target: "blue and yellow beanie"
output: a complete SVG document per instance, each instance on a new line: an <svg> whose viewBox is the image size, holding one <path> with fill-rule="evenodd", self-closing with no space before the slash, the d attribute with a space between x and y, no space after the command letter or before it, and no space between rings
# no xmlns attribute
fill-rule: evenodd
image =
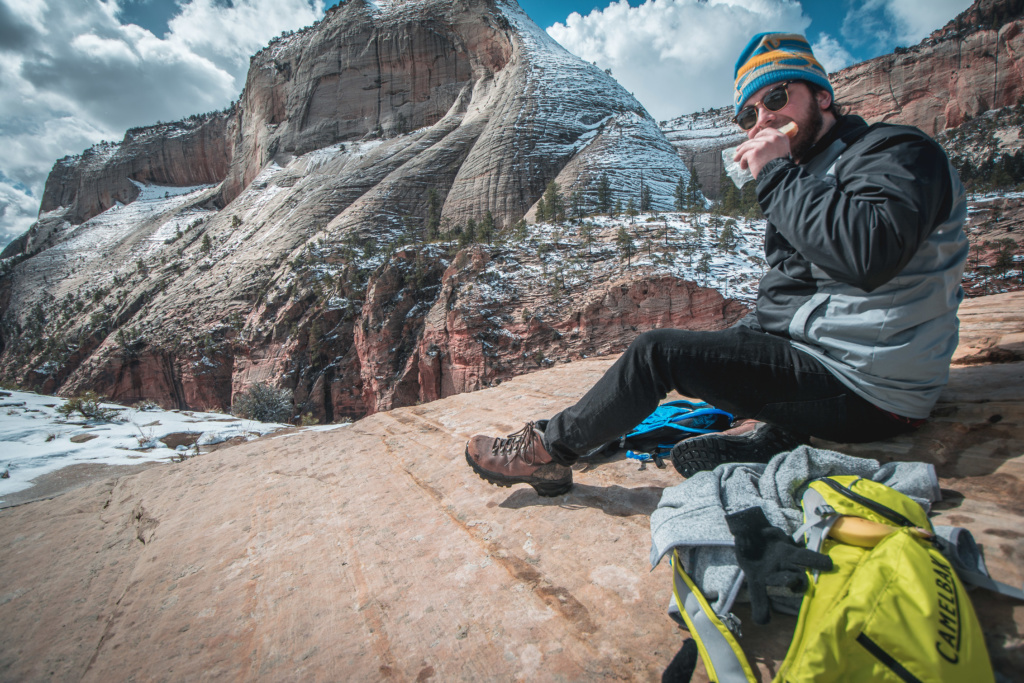
<svg viewBox="0 0 1024 683"><path fill-rule="evenodd" d="M737 116L745 101L761 88L774 83L793 80L804 80L821 86L834 96L834 92L824 68L816 59L806 38L800 34L778 33L761 33L753 37L741 53L735 65L735 112Z"/></svg>

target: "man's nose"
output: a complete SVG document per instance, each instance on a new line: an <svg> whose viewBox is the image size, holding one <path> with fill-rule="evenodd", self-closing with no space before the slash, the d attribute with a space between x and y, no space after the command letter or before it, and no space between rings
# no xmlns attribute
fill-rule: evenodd
<svg viewBox="0 0 1024 683"><path fill-rule="evenodd" d="M766 108L762 103L757 103L756 109L758 116L757 122L753 129L755 134L773 122L775 118L775 113Z"/></svg>

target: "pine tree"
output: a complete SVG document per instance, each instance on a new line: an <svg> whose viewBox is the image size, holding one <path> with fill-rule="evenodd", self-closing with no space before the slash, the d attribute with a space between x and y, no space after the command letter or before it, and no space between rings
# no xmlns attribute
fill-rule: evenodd
<svg viewBox="0 0 1024 683"><path fill-rule="evenodd" d="M737 230L737 222L733 219L729 219L725 223L719 236L718 241L718 249L723 252L732 251L736 247L740 240L740 236Z"/></svg>
<svg viewBox="0 0 1024 683"><path fill-rule="evenodd" d="M681 212L688 208L687 193L687 187L685 177L686 176L680 175L679 180L675 188L674 195L674 207L676 211Z"/></svg>
<svg viewBox="0 0 1024 683"><path fill-rule="evenodd" d="M652 195L650 187L641 179L641 185L639 199L639 209L640 213L649 213L652 209Z"/></svg>
<svg viewBox="0 0 1024 683"><path fill-rule="evenodd" d="M616 199L614 207L610 214L611 217L615 217L621 214L623 210L621 199Z"/></svg>
<svg viewBox="0 0 1024 683"><path fill-rule="evenodd" d="M688 231L683 237L682 249L687 259L687 265L692 266L694 253L696 248L695 236L692 231Z"/></svg>
<svg viewBox="0 0 1024 683"><path fill-rule="evenodd" d="M535 215L535 223L540 223L545 222L549 219L547 206L544 195L537 201Z"/></svg>
<svg viewBox="0 0 1024 683"><path fill-rule="evenodd" d="M526 240L528 233L528 227L525 219L521 219L513 226L512 233L513 239L519 242Z"/></svg>
<svg viewBox="0 0 1024 683"><path fill-rule="evenodd" d="M570 213L577 222L581 222L585 215L584 197L580 191L574 190L571 194L569 199Z"/></svg>
<svg viewBox="0 0 1024 683"><path fill-rule="evenodd" d="M565 203L560 193L560 187L555 181L551 181L546 188L543 198L545 202L546 210L548 219L552 222L561 222L565 221Z"/></svg>
<svg viewBox="0 0 1024 683"><path fill-rule="evenodd" d="M466 246L476 242L476 224L473 218L469 219L465 228L461 230L459 237L459 242L460 246Z"/></svg>
<svg viewBox="0 0 1024 683"><path fill-rule="evenodd" d="M702 284L706 287L708 283L708 277L711 272L711 258L709 253L705 252L701 255L700 260L696 269L697 273L702 276Z"/></svg>
<svg viewBox="0 0 1024 683"><path fill-rule="evenodd" d="M740 209L745 217L759 219L764 217L757 198L756 182L748 182L740 190Z"/></svg>
<svg viewBox="0 0 1024 683"><path fill-rule="evenodd" d="M629 218L631 223L633 223L635 217L638 213L633 197L631 196L628 200L626 209L626 213Z"/></svg>
<svg viewBox="0 0 1024 683"><path fill-rule="evenodd" d="M597 194L597 207L599 212L607 214L612 210L612 193L607 173L602 173L598 180L596 192Z"/></svg>
<svg viewBox="0 0 1024 683"><path fill-rule="evenodd" d="M735 215L741 212L741 197L738 189L728 175L723 171L720 178L720 184L721 190L718 204L723 213L731 215Z"/></svg>
<svg viewBox="0 0 1024 683"><path fill-rule="evenodd" d="M1014 264L1014 257L1017 246L1016 242L1012 239L1008 238L1004 238L996 242L998 248L994 263L994 267L999 274L999 277L1005 277L1007 271L1013 268Z"/></svg>
<svg viewBox="0 0 1024 683"><path fill-rule="evenodd" d="M580 235L584 245L586 246L589 254L591 253L591 247L594 242L594 233L592 223L583 223L580 229Z"/></svg>
<svg viewBox="0 0 1024 683"><path fill-rule="evenodd" d="M479 239L490 245L492 241L494 232L494 221L493 216L490 210L487 210L484 217L481 221L478 227Z"/></svg>
<svg viewBox="0 0 1024 683"><path fill-rule="evenodd" d="M434 240L439 236L440 218L440 210L441 206L436 189L431 188L428 193L427 204L427 213L424 224L426 236L428 240Z"/></svg>
<svg viewBox="0 0 1024 683"><path fill-rule="evenodd" d="M635 246L631 236L625 226L620 226L616 236L616 244L619 250L620 256L627 260L627 267L634 252Z"/></svg>
<svg viewBox="0 0 1024 683"><path fill-rule="evenodd" d="M692 173L689 185L689 209L697 211L704 211L705 205L700 180L696 173Z"/></svg>

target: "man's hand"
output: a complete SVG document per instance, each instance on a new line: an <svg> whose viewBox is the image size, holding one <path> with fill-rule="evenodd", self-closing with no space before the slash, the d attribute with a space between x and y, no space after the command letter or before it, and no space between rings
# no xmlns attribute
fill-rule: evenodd
<svg viewBox="0 0 1024 683"><path fill-rule="evenodd" d="M739 145L734 156L734 161L740 162L741 168L749 169L756 179L765 164L773 159L790 156L791 152L790 136L798 131L794 121L780 129L768 128L763 129L754 137Z"/></svg>

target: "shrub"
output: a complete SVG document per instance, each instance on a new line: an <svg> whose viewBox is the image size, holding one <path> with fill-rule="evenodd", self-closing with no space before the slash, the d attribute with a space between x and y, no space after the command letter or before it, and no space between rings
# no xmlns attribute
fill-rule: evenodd
<svg viewBox="0 0 1024 683"><path fill-rule="evenodd" d="M57 412L69 419L73 413L77 412L87 419L109 421L119 412L115 409L101 407L103 398L93 391L87 391L67 400L64 404L56 408Z"/></svg>
<svg viewBox="0 0 1024 683"><path fill-rule="evenodd" d="M236 396L232 403L232 412L237 416L262 422L289 422L292 414L292 392L287 389L278 389L263 383L256 383Z"/></svg>

